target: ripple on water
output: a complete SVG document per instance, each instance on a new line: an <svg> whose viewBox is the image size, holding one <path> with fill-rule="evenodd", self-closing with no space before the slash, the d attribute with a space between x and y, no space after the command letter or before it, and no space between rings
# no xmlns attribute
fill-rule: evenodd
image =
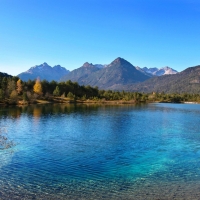
<svg viewBox="0 0 200 200"><path fill-rule="evenodd" d="M8 116L11 108L4 110L2 116L0 111L0 123L7 127L8 137L17 144L10 155L7 151L0 152L0 199L7 199L200 199L200 161L199 130L196 125L200 120L200 106L173 104L152 104L143 106L123 106L93 107L75 106L70 108L64 105L36 106L36 112L34 106L20 111L16 118ZM33 116L35 112L38 116Z"/></svg>

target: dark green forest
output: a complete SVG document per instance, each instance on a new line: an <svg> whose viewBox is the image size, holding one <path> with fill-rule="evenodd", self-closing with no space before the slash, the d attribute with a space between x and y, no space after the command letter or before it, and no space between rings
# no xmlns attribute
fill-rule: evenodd
<svg viewBox="0 0 200 200"><path fill-rule="evenodd" d="M175 93L173 94L153 92L149 93L129 92L121 91L103 90L99 90L98 87L95 87L80 85L76 82L69 81L63 82L59 82L53 81L49 82L45 80L42 81L38 80L32 81L30 80L26 82L21 81L18 77L6 76L4 74L0 74L0 104L28 104L32 103L53 102L100 102L98 103L117 101L123 103L128 103L151 102L184 102L189 101L196 102L200 102L200 95L198 94Z"/></svg>

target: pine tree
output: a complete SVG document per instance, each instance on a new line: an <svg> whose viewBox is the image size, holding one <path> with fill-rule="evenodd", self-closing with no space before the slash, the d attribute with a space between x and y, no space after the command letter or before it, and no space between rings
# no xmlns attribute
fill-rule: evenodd
<svg viewBox="0 0 200 200"><path fill-rule="evenodd" d="M16 90L13 90L10 95L10 98L13 100L17 100L17 96L18 94Z"/></svg>
<svg viewBox="0 0 200 200"><path fill-rule="evenodd" d="M58 86L57 85L54 91L53 90L53 95L56 96L60 96L60 91Z"/></svg>
<svg viewBox="0 0 200 200"><path fill-rule="evenodd" d="M2 89L0 89L0 100L4 98L4 93Z"/></svg>
<svg viewBox="0 0 200 200"><path fill-rule="evenodd" d="M75 94L74 96L73 93L69 92L67 95L68 98L73 99L75 98Z"/></svg>
<svg viewBox="0 0 200 200"><path fill-rule="evenodd" d="M23 96L21 97L23 97L23 101L27 101L28 100L27 93L25 92L23 92Z"/></svg>
<svg viewBox="0 0 200 200"><path fill-rule="evenodd" d="M8 79L7 91L9 96L12 92L12 91L16 89L16 85L15 81L10 79L9 81Z"/></svg>

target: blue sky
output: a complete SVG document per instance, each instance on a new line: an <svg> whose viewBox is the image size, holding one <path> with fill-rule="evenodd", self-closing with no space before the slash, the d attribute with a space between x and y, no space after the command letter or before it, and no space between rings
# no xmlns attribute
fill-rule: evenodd
<svg viewBox="0 0 200 200"><path fill-rule="evenodd" d="M180 71L188 67L200 64L200 0L53 0L0 0L0 72L5 72L13 75L17 75L35 65L45 62L52 66L58 64L70 70L80 67L83 63L87 61L94 64L108 64L118 57L122 57L136 66L143 67L161 67L168 66Z"/></svg>

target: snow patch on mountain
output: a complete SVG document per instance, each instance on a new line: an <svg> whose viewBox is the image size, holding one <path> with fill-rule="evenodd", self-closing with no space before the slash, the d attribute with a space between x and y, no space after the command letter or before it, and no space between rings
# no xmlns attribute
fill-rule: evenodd
<svg viewBox="0 0 200 200"><path fill-rule="evenodd" d="M59 66L61 65L56 65L53 67L52 67L45 62L44 63L40 65L36 65L32 67L28 70L19 74L18 76L23 80L26 81L30 79L31 80L33 80L39 77L42 80L46 79L44 80L53 81L51 80L59 81L61 77L69 73L69 69L68 71L66 68Z"/></svg>
<svg viewBox="0 0 200 200"><path fill-rule="evenodd" d="M140 70L142 70L147 73L152 74L154 76L160 76L164 75L175 74L179 72L167 66L159 69L157 68L151 68L143 67L145 68L140 68Z"/></svg>

